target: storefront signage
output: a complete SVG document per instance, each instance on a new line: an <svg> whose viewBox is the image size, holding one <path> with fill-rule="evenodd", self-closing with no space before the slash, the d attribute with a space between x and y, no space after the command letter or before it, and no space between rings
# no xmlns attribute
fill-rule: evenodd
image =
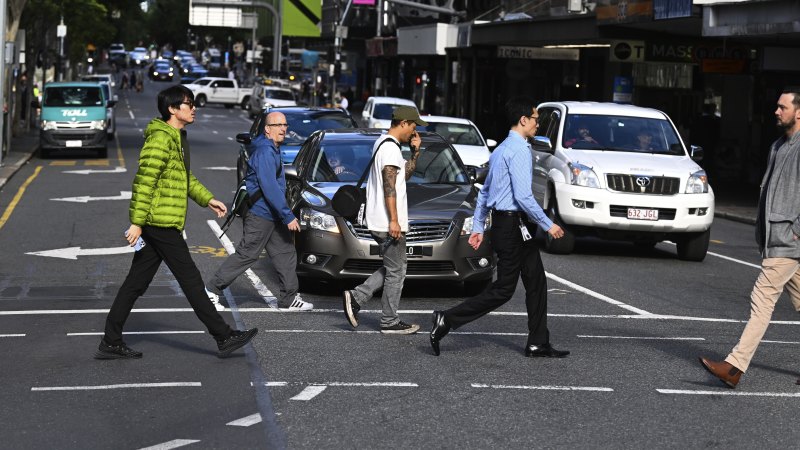
<svg viewBox="0 0 800 450"><path fill-rule="evenodd" d="M641 62L645 61L645 45L644 41L632 41L612 41L610 45L610 61L619 62Z"/></svg>
<svg viewBox="0 0 800 450"><path fill-rule="evenodd" d="M692 13L692 0L654 0L654 19L656 20L691 17Z"/></svg>
<svg viewBox="0 0 800 450"><path fill-rule="evenodd" d="M632 78L623 76L617 76L614 78L613 95L612 102L619 103L631 103L633 95L633 82Z"/></svg>
<svg viewBox="0 0 800 450"><path fill-rule="evenodd" d="M623 23L633 23L653 20L653 0L598 0L596 6L595 12L598 25L611 25Z"/></svg>
<svg viewBox="0 0 800 450"><path fill-rule="evenodd" d="M564 60L579 61L579 49L550 48L528 47L506 46L498 46L497 58L522 59L557 60Z"/></svg>

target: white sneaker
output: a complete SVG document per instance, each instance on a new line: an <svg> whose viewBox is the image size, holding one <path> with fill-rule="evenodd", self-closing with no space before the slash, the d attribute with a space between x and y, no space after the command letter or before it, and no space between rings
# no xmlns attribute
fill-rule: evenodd
<svg viewBox="0 0 800 450"><path fill-rule="evenodd" d="M209 299L212 303L217 311L224 311L225 307L221 303L218 295L211 291L206 288L205 289L206 295L207 295Z"/></svg>
<svg viewBox="0 0 800 450"><path fill-rule="evenodd" d="M286 310L289 311L308 311L313 309L313 304L308 302L303 301L300 295L297 293L292 303Z"/></svg>

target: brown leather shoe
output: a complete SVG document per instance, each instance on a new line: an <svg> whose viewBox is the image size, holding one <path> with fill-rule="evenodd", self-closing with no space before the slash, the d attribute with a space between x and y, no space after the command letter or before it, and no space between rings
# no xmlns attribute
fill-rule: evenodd
<svg viewBox="0 0 800 450"><path fill-rule="evenodd" d="M716 362L700 357L699 359L704 368L732 389L735 388L738 383L743 372L726 361Z"/></svg>

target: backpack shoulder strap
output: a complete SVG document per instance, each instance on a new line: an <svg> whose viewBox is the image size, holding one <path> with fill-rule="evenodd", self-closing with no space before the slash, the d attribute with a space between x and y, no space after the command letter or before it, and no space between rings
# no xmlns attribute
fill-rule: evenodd
<svg viewBox="0 0 800 450"><path fill-rule="evenodd" d="M395 144L398 148L402 149L401 148L398 142L389 137L385 138L378 146L372 156L364 171L359 179L358 183L356 185L357 188L360 188L367 176L370 170L376 156L381 147L388 141Z"/></svg>

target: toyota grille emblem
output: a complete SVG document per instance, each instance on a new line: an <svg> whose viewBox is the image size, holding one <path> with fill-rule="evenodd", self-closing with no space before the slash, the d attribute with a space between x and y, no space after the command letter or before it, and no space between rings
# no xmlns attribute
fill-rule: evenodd
<svg viewBox="0 0 800 450"><path fill-rule="evenodd" d="M651 181L652 180L648 177L641 176L636 178L636 184L642 188L644 188L650 185Z"/></svg>

